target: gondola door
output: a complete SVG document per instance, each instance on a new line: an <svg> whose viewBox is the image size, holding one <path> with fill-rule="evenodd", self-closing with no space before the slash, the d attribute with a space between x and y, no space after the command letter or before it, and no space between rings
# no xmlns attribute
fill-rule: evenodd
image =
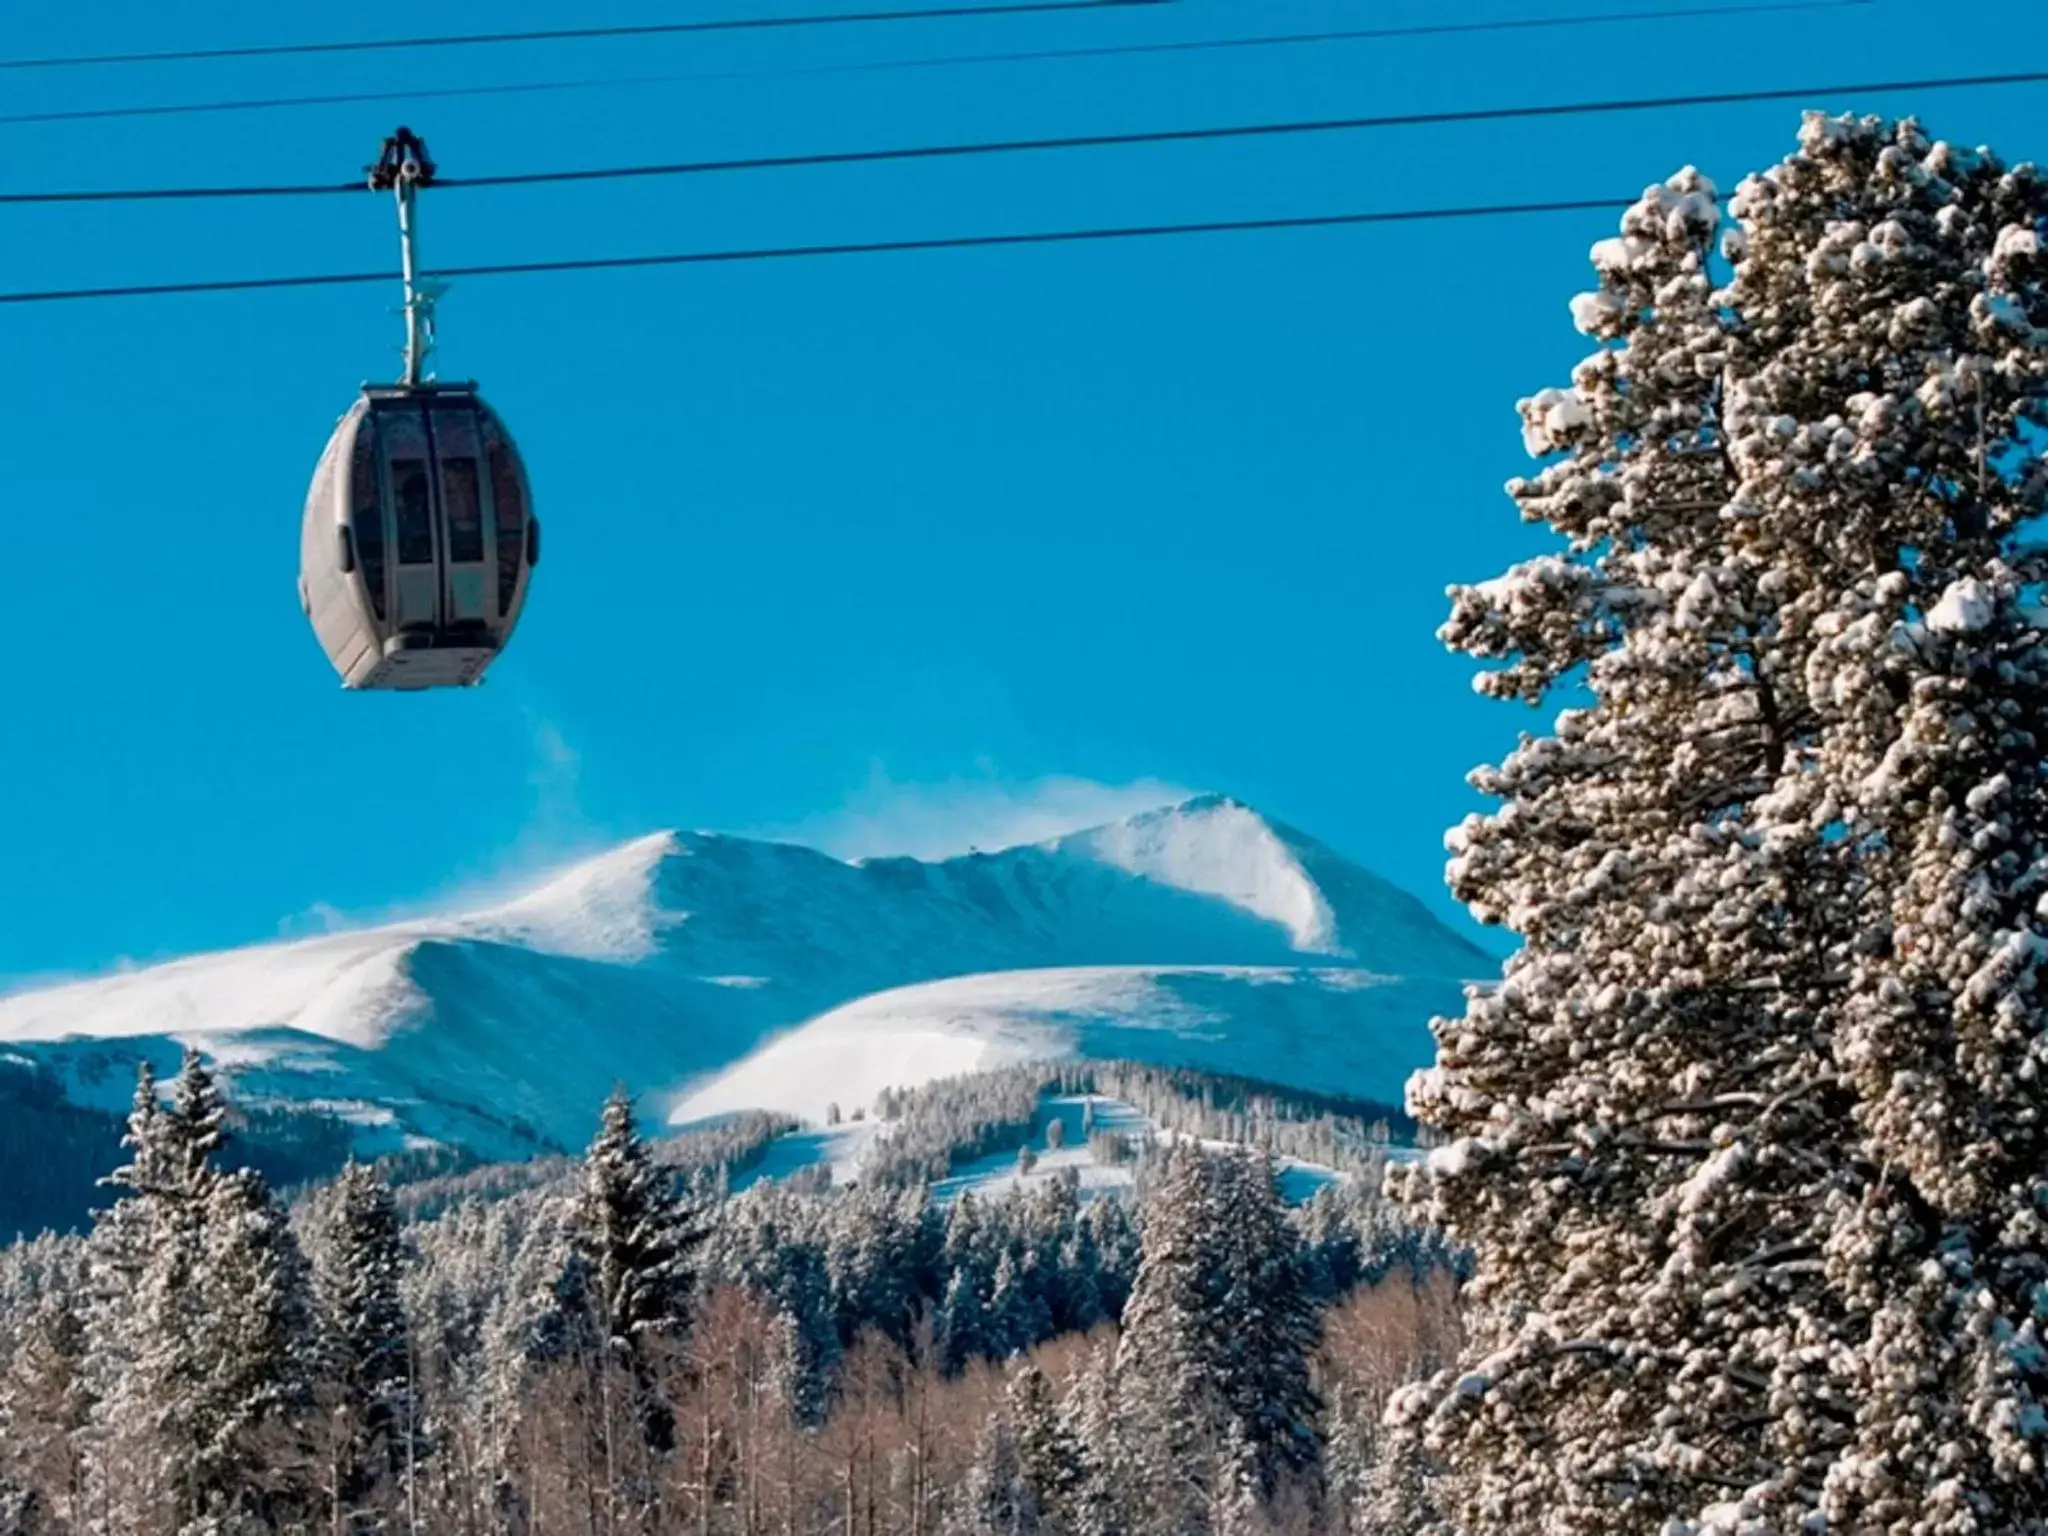
<svg viewBox="0 0 2048 1536"><path fill-rule="evenodd" d="M392 510L395 601L394 628L398 633L435 634L442 624L442 575L434 489L433 448L423 410L409 400L376 412L386 499Z"/></svg>
<svg viewBox="0 0 2048 1536"><path fill-rule="evenodd" d="M491 606L489 522L477 416L467 400L438 405L430 411L431 434L437 463L444 539L443 628L458 632L486 628L494 615Z"/></svg>

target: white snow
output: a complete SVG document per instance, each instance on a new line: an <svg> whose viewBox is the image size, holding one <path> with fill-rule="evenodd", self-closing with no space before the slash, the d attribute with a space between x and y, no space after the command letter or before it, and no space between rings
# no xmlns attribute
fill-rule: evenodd
<svg viewBox="0 0 2048 1536"><path fill-rule="evenodd" d="M1215 897L1286 928L1297 951L1343 955L1335 916L1294 850L1262 816L1236 801L1212 798L1134 817L1048 845L1054 849L1074 848L1110 866L1182 891Z"/></svg>
<svg viewBox="0 0 2048 1536"><path fill-rule="evenodd" d="M1070 1058L1137 1059L1346 1090L1392 1105L1428 1041L1403 984L1356 970L1217 966L1052 968L959 977L878 993L832 1010L680 1094L669 1116L677 1124L748 1109L775 1110L822 1122L828 1104L870 1104L883 1091L1023 1062ZM1384 1016L1409 1012L1414 1028Z"/></svg>
<svg viewBox="0 0 2048 1536"><path fill-rule="evenodd" d="M1157 1126L1134 1107L1099 1095L1052 1096L1043 1102L1030 1141L1036 1158L1030 1174L1020 1173L1016 1151L992 1154L974 1161L933 1186L933 1197L943 1203L970 1191L978 1197L999 1197L1016 1190L1029 1190L1071 1170L1083 1199L1130 1188L1134 1180L1133 1165L1102 1163L1082 1128L1084 1117L1092 1112L1093 1129L1145 1140L1157 1134ZM1047 1146L1046 1128L1054 1118L1062 1122L1065 1140L1057 1150Z"/></svg>
<svg viewBox="0 0 2048 1536"><path fill-rule="evenodd" d="M111 1038L241 1029L281 1024L362 1047L375 1046L422 1001L406 976L405 961L417 943L453 931L444 923L413 923L194 957L101 978L0 998L0 1040L23 1042L56 1040L76 1035Z"/></svg>
<svg viewBox="0 0 2048 1536"><path fill-rule="evenodd" d="M1991 589L1978 579L1971 577L1952 583L1926 617L1927 626L1936 632L1952 634L1979 633L1990 625L1995 614L1995 599Z"/></svg>
<svg viewBox="0 0 2048 1536"><path fill-rule="evenodd" d="M1570 311L1574 328L1584 335L1596 335L1614 322L1623 313L1623 306L1618 298L1604 290L1596 290L1575 295L1570 302Z"/></svg>
<svg viewBox="0 0 2048 1536"><path fill-rule="evenodd" d="M543 952L629 962L646 959L656 953L661 932L687 920L686 915L661 910L652 888L663 859L688 855L673 833L661 832L633 840L556 875L531 892L476 915L471 922L477 931L502 937Z"/></svg>
<svg viewBox="0 0 2048 1536"><path fill-rule="evenodd" d="M2017 258L2038 256L2041 252L2040 238L2034 229L2026 225L2010 225L2001 229L1994 245L1994 257L2002 262Z"/></svg>
<svg viewBox="0 0 2048 1536"><path fill-rule="evenodd" d="M736 1191L756 1182L786 1178L806 1168L822 1164L829 1165L835 1186L857 1181L863 1157L883 1126L870 1118L836 1127L807 1129L781 1136L771 1143L760 1160L731 1182Z"/></svg>

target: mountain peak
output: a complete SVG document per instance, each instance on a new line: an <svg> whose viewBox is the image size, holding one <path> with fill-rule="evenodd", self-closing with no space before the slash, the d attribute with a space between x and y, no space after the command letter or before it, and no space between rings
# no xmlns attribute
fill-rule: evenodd
<svg viewBox="0 0 2048 1536"><path fill-rule="evenodd" d="M1192 796L1177 803L1159 807L1154 811L1140 814L1157 815L1169 813L1198 814L1237 811L1259 814L1255 808L1231 795L1220 792L1207 792Z"/></svg>
<svg viewBox="0 0 2048 1536"><path fill-rule="evenodd" d="M663 911L653 896L658 871L666 860L685 851L681 837L666 830L638 837L555 873L537 887L472 919L476 931L553 953L595 959L630 962L645 959L657 951L659 932L683 919Z"/></svg>
<svg viewBox="0 0 2048 1536"><path fill-rule="evenodd" d="M1125 872L1198 895L1216 898L1286 929L1293 947L1302 953L1341 956L1351 953L1340 938L1336 914L1300 856L1299 840L1244 803L1226 795L1208 794L1060 839L1055 847L1081 852Z"/></svg>

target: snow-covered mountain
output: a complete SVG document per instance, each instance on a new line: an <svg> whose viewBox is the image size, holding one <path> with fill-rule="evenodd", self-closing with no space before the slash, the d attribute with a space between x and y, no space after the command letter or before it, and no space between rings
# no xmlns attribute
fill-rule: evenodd
<svg viewBox="0 0 2048 1536"><path fill-rule="evenodd" d="M801 846L702 833L664 833L636 840L569 870L519 900L471 913L192 957L152 968L0 998L0 1047L55 1069L75 1100L112 1109L127 1103L139 1057L170 1065L181 1042L194 1042L229 1073L239 1096L326 1109L360 1125L367 1145L428 1138L500 1156L582 1141L613 1082L668 1094L678 1120L749 1106L817 1115L827 1100L864 1104L880 1088L1017 1059L1078 1054L1207 1067L1325 1091L1388 1099L1429 1053L1427 1017L1458 1004L1460 982L1490 972L1493 963L1402 892L1302 835L1228 798L1206 797L1050 842L935 862L892 857L851 864Z"/></svg>

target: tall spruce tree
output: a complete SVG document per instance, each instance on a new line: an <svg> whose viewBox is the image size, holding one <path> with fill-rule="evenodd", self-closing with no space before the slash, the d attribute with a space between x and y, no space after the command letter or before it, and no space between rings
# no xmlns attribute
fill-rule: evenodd
<svg viewBox="0 0 2048 1536"><path fill-rule="evenodd" d="M1317 1426L1322 1406L1311 1383L1311 1359L1320 1337L1320 1318L1309 1292L1306 1258L1286 1212L1271 1154L1225 1153L1215 1166L1219 1295L1214 1320L1218 1350L1218 1386L1261 1499L1271 1497L1284 1473L1313 1471L1319 1464L1321 1439Z"/></svg>
<svg viewBox="0 0 2048 1536"><path fill-rule="evenodd" d="M585 1156L585 1189L578 1213L576 1247L589 1265L591 1296L599 1327L610 1348L623 1355L637 1355L653 1335L680 1331L686 1324L700 1250L707 1234L700 1212L677 1193L673 1174L657 1166L636 1127L631 1098L621 1089L612 1093L603 1107L601 1128Z"/></svg>
<svg viewBox="0 0 2048 1536"><path fill-rule="evenodd" d="M1319 1404L1310 1382L1310 1358L1320 1330L1298 1238L1287 1220L1271 1157L1246 1153L1211 1154L1187 1141L1176 1145L1146 1205L1141 1264L1125 1317L1118 1359L1118 1390L1136 1434L1135 1476L1145 1490L1143 1518L1150 1528L1211 1529L1223 1504L1219 1477L1235 1478L1248 1467L1260 1500L1270 1499L1285 1472L1313 1472L1320 1457ZM1226 1441L1241 1450L1224 1457Z"/></svg>
<svg viewBox="0 0 2048 1536"><path fill-rule="evenodd" d="M1118 1410L1114 1351L1106 1345L1098 1345L1077 1369L1060 1404L1059 1419L1063 1438L1074 1450L1078 1462L1064 1513L1073 1536L1122 1536L1127 1528L1123 1513L1129 1484L1123 1425Z"/></svg>
<svg viewBox="0 0 2048 1536"><path fill-rule="evenodd" d="M955 1495L945 1526L951 1536L1036 1536L1036 1513L1020 1483L1015 1434L1000 1411L988 1413L975 1445L973 1457Z"/></svg>
<svg viewBox="0 0 2048 1536"><path fill-rule="evenodd" d="M657 1165L635 1125L631 1099L621 1087L606 1100L599 1132L585 1155L583 1195L577 1208L570 1271L586 1325L596 1329L598 1396L605 1405L603 1426L612 1517L617 1519L621 1462L612 1424L612 1372L622 1365L636 1405L640 1438L648 1449L662 1454L674 1449L674 1415L654 1359L658 1341L680 1337L687 1329L700 1256L710 1232L695 1197L679 1195L674 1173ZM652 1491L642 1489L634 1502L648 1503Z"/></svg>
<svg viewBox="0 0 2048 1536"><path fill-rule="evenodd" d="M1142 1229L1142 1257L1118 1344L1115 1377L1121 1418L1127 1431L1131 1526L1139 1532L1182 1536L1205 1531L1210 1512L1210 1478L1227 1419L1218 1342L1218 1305L1221 1295L1214 1168L1197 1143L1176 1143L1147 1199Z"/></svg>
<svg viewBox="0 0 2048 1536"><path fill-rule="evenodd" d="M253 1169L236 1169L208 1179L198 1216L199 1238L191 1350L202 1369L190 1386L189 1425L197 1434L192 1478L202 1505L232 1526L238 1521L253 1529L285 1528L304 1513L305 1482L296 1423L309 1402L315 1348L309 1270L285 1211Z"/></svg>
<svg viewBox="0 0 2048 1536"><path fill-rule="evenodd" d="M1063 1419L1045 1376L1038 1367L1026 1361L1017 1368L1008 1386L1006 1412L1016 1446L1017 1478L1023 1531L1073 1532L1083 1473L1082 1451Z"/></svg>
<svg viewBox="0 0 2048 1536"><path fill-rule="evenodd" d="M246 1169L223 1174L211 1160L226 1141L224 1104L210 1069L189 1047L168 1108L160 1104L154 1077L143 1067L125 1141L130 1158L109 1181L128 1192L96 1224L90 1268L92 1295L87 1321L94 1378L90 1470L109 1520L117 1526L154 1530L167 1512L174 1531L202 1533L291 1519L300 1493L288 1419L302 1401L308 1340L306 1268L287 1221L258 1176Z"/></svg>
<svg viewBox="0 0 2048 1536"><path fill-rule="evenodd" d="M1447 1472L1440 1492L1469 1535L1828 1531L1965 1536L2048 1531L2048 1356L2040 1340L2048 1271L2048 1120L2041 1110L2048 924L2048 641L2029 602L2048 565L2029 538L2048 501L2040 448L2048 429L2048 187L2032 168L1930 139L1916 123L1808 116L1793 155L1737 189L1728 230L1714 188L1690 169L1649 190L1592 255L1599 286L1571 308L1596 347L1570 381L1519 405L1537 473L1508 487L1523 517L1559 532L1565 547L1454 595L1447 644L1498 662L1481 691L1534 704L1573 689L1553 728L1473 779L1502 805L1453 834L1450 884L1475 913L1524 939L1500 981L1438 1027L1439 1063L1410 1086L1412 1112L1447 1138L1409 1190L1475 1254L1464 1363L1399 1405Z"/></svg>
<svg viewBox="0 0 2048 1536"><path fill-rule="evenodd" d="M349 1510L367 1510L371 1521L396 1500L388 1493L402 1482L417 1456L412 1343L402 1292L405 1261L397 1211L390 1189L372 1168L352 1160L338 1177L323 1209L313 1258L320 1338L321 1402L336 1429L333 1448L333 1495Z"/></svg>
<svg viewBox="0 0 2048 1536"><path fill-rule="evenodd" d="M937 1349L943 1370L948 1374L957 1374L972 1360L992 1352L992 1345L987 1326L987 1305L977 1292L972 1272L965 1268L952 1270L938 1306L935 1328Z"/></svg>

